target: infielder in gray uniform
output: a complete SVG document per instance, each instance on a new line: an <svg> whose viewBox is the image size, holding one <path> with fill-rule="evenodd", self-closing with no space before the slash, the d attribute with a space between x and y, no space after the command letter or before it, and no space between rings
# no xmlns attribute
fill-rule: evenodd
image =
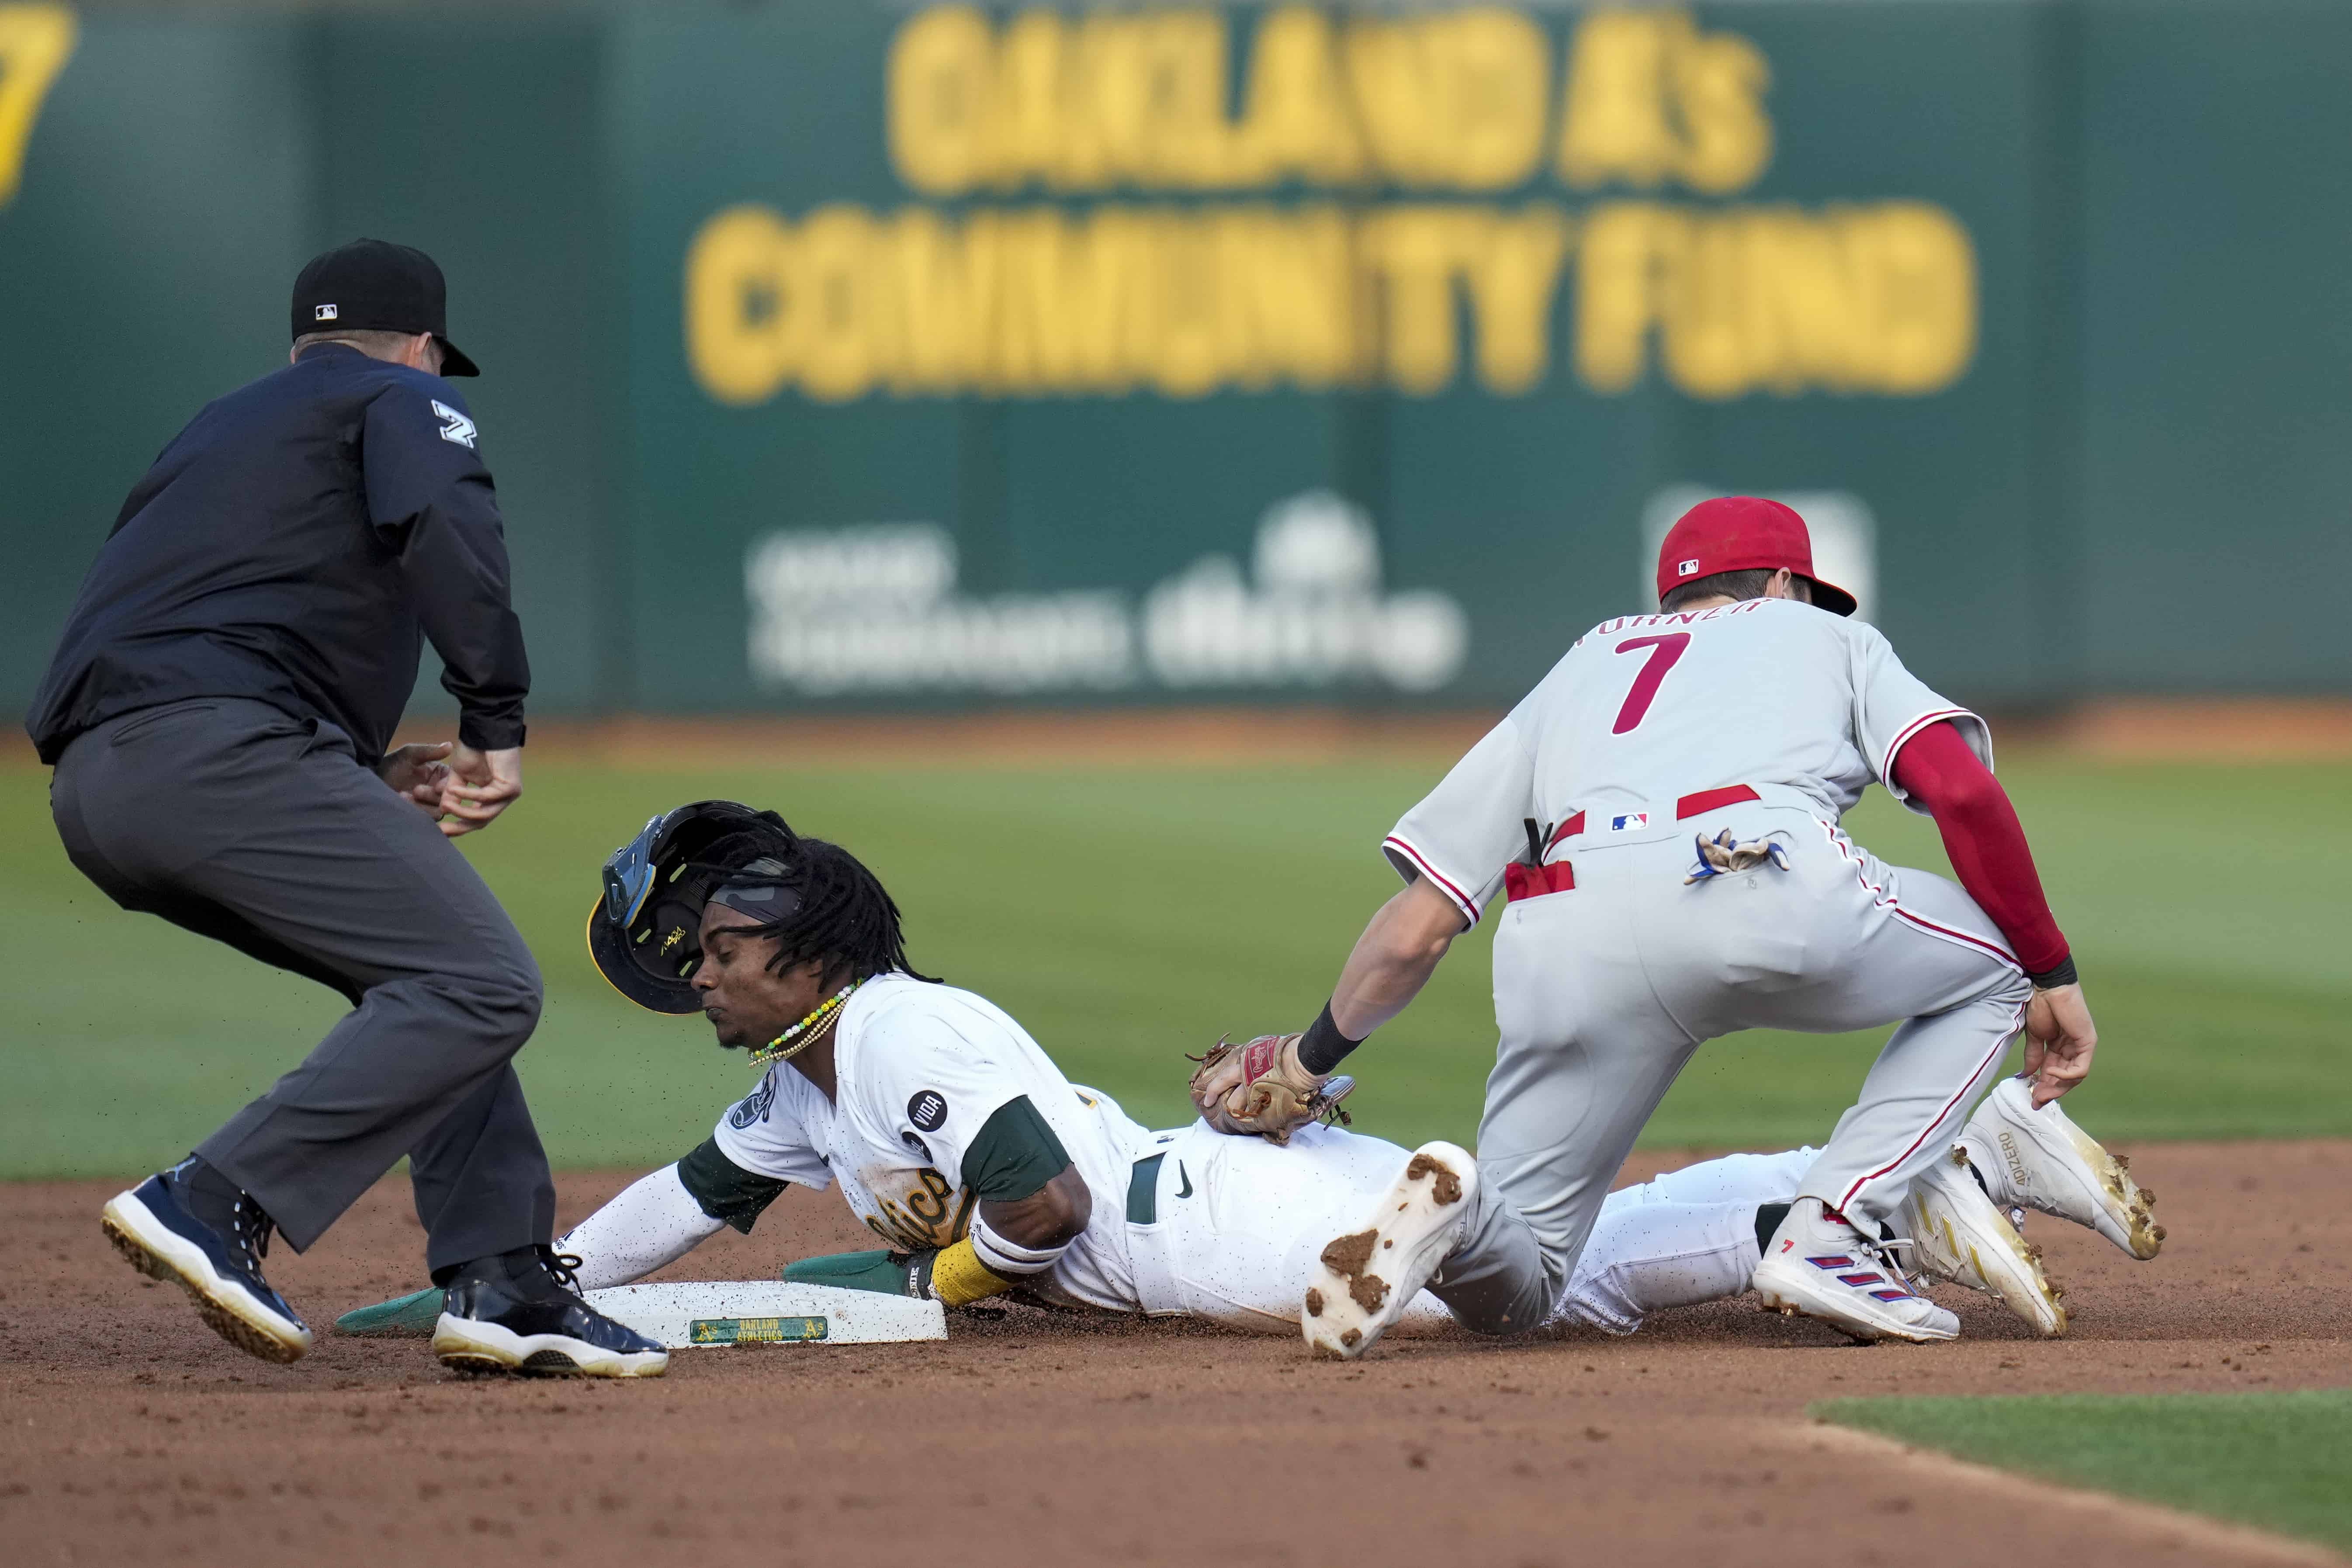
<svg viewBox="0 0 2352 1568"><path fill-rule="evenodd" d="M2007 796L1992 777L1987 725L1912 677L1877 630L1850 618L1853 597L1815 577L1802 519L1769 500L1720 497L1691 510L1666 537L1657 574L1663 613L1600 624L1399 823L1382 847L1408 885L1371 919L1314 1026L1229 1054L1195 1078L1194 1100L1223 1131L1279 1128L1357 1044L1405 1006L1498 889L1509 896L1494 947L1498 1045L1475 1155L1437 1160L1324 1253L1327 1276L1310 1293L1308 1339L1333 1355L1361 1355L1424 1283L1469 1327L1503 1334L1540 1325L1576 1263L1612 1179L1660 1100L1702 1042L1753 1026L1832 1033L1898 1024L1767 1247L1751 1281L1769 1307L1822 1318L1857 1339L1948 1340L1958 1321L1882 1268L1881 1235L1912 1181L1945 1156L2022 1027L2033 1108L2048 1106L2088 1072L2096 1034ZM1874 780L1937 820L1960 882L1882 862L1847 838L1838 821Z"/></svg>

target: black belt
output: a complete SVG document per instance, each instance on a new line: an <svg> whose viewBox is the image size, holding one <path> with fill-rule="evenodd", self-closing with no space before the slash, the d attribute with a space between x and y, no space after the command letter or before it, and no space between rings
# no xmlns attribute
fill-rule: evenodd
<svg viewBox="0 0 2352 1568"><path fill-rule="evenodd" d="M1165 1151L1134 1162L1127 1202L1127 1218L1129 1224L1149 1225L1156 1223L1156 1186Z"/></svg>

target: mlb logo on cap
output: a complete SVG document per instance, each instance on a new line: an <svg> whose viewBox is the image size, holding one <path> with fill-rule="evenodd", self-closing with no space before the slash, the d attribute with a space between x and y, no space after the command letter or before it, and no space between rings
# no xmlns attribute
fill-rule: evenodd
<svg viewBox="0 0 2352 1568"><path fill-rule="evenodd" d="M1677 563L1677 576L1686 577L1697 574L1701 563L1696 559L1685 559Z"/></svg>
<svg viewBox="0 0 2352 1568"><path fill-rule="evenodd" d="M314 319L318 321L332 321L338 318L338 305L331 303L323 303L316 306L314 311Z"/></svg>

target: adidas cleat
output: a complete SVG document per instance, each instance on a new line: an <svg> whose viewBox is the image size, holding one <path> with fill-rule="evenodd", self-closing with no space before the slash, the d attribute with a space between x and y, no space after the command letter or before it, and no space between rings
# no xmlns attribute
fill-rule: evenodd
<svg viewBox="0 0 2352 1568"><path fill-rule="evenodd" d="M1960 1328L1956 1315L1913 1291L1902 1272L1885 1260L1885 1252L1814 1198L1799 1198L1782 1222L1750 1279L1766 1310L1819 1318L1860 1343L1892 1339L1917 1343L1957 1339Z"/></svg>
<svg viewBox="0 0 2352 1568"><path fill-rule="evenodd" d="M2156 1258L2167 1234L2151 1215L2155 1196L2132 1179L2126 1158L2111 1154L2074 1122L2056 1102L2034 1110L2030 1081L2019 1077L2003 1079L1977 1109L1962 1132L1961 1142L1995 1205L2031 1208L2093 1228L2137 1259Z"/></svg>
<svg viewBox="0 0 2352 1568"><path fill-rule="evenodd" d="M2069 1321L2063 1290L2050 1283L2042 1268L2040 1253L1990 1199L1973 1174L1964 1153L1956 1145L1948 1159L1938 1161L1914 1181L1895 1219L1895 1229L1911 1246L1909 1261L1916 1271L1992 1295L2046 1339L2063 1336Z"/></svg>

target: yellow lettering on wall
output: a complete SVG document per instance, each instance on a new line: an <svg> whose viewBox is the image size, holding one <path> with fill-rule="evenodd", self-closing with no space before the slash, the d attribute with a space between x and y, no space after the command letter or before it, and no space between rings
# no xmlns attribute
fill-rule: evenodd
<svg viewBox="0 0 2352 1568"><path fill-rule="evenodd" d="M1426 30L1412 23L1362 17L1350 22L1344 36L1344 55L1352 103L1379 172L1406 184L1435 184L1444 164L1434 111L1433 69Z"/></svg>
<svg viewBox="0 0 2352 1568"><path fill-rule="evenodd" d="M1220 380L1226 344L1220 310L1222 286L1213 223L1161 211L1154 215L1149 256L1152 277L1146 297L1158 308L1151 315L1146 375L1150 384L1166 395L1187 398L1201 396L1214 389Z"/></svg>
<svg viewBox="0 0 2352 1568"><path fill-rule="evenodd" d="M786 247L786 300L793 302L791 342L803 390L818 401L837 402L860 397L880 378L877 350L888 342L886 313L891 310L887 272L868 265L875 247L875 224L863 207L837 203L812 213L800 226L795 240Z"/></svg>
<svg viewBox="0 0 2352 1568"><path fill-rule="evenodd" d="M1761 175L1772 155L1775 136L1762 100L1770 81L1770 68L1759 48L1748 39L1729 33L1701 33L1685 15L1672 16L1672 78L1684 136L1675 167L1681 181L1695 190L1712 195L1728 194L1747 187Z"/></svg>
<svg viewBox="0 0 2352 1568"><path fill-rule="evenodd" d="M1864 330L1871 335L1872 385L1889 394L1915 395L1936 391L1957 378L1974 356L1978 321L1976 258L1968 233L1948 212L1924 203L1895 202L1851 216L1864 263L1858 269L1868 280L1864 299Z"/></svg>
<svg viewBox="0 0 2352 1568"><path fill-rule="evenodd" d="M1667 33L1661 12L1600 9L1588 13L1579 24L1570 42L1559 159L1559 174L1570 184L1588 188L1614 180L1647 187L1658 184L1676 163L1679 149L1669 119L1664 84Z"/></svg>
<svg viewBox="0 0 2352 1568"><path fill-rule="evenodd" d="M1964 372L1976 349L1977 269L1971 241L1951 215L1922 203L1895 202L1812 215L1782 206L1710 212L1638 203L1604 203L1585 217L1580 247L1577 361L1580 376L1597 392L1622 392L1641 377L1651 328L1660 329L1662 366L1674 387L1694 396L1720 401L1764 389L1786 395L1814 389L1913 396L1947 387Z"/></svg>
<svg viewBox="0 0 2352 1568"><path fill-rule="evenodd" d="M996 319L999 218L994 214L980 213L957 228L928 208L908 208L891 224L887 253L881 259L895 308L887 320L892 337L884 356L895 392L944 394L980 384L988 367Z"/></svg>
<svg viewBox="0 0 2352 1568"><path fill-rule="evenodd" d="M1492 7L1476 7L1407 20L1359 19L1347 30L1346 58L1356 107L1381 171L1400 183L1492 190L1516 184L1532 174L1541 160L1549 83L1549 47L1540 27L1522 14Z"/></svg>
<svg viewBox="0 0 2352 1568"><path fill-rule="evenodd" d="M1533 174L1542 161L1550 81L1549 43L1540 26L1521 12L1489 6L1474 6L1453 14L1427 18L1421 25L1442 40L1439 121L1451 127L1452 184L1465 190L1494 190L1517 185Z"/></svg>
<svg viewBox="0 0 2352 1568"><path fill-rule="evenodd" d="M889 153L901 179L915 189L949 196L968 191L988 177L992 165L990 144L994 89L994 37L987 18L974 7L958 5L935 7L916 14L894 35L885 72Z"/></svg>
<svg viewBox="0 0 2352 1568"><path fill-rule="evenodd" d="M1729 33L1702 33L1686 13L1675 10L1599 9L1586 15L1570 38L1557 168L1561 179L1580 188L1618 182L1651 188L1672 177L1707 194L1729 194L1759 178L1771 156L1774 133L1762 100L1770 79L1769 63L1751 41Z"/></svg>
<svg viewBox="0 0 2352 1568"><path fill-rule="evenodd" d="M1231 149L1232 131L1227 116L1229 42L1223 12L1190 9L1147 12L1135 24L1142 35L1144 102L1149 127L1145 162L1134 171L1139 181L1181 188L1210 188L1224 184L1235 161Z"/></svg>
<svg viewBox="0 0 2352 1568"><path fill-rule="evenodd" d="M1403 204L1352 214L1333 205L1105 205L1082 215L1050 205L976 211L959 221L922 206L881 218L855 205L830 205L795 222L755 205L716 213L693 238L685 262L684 345L694 377L719 402L750 405L793 385L815 401L853 400L878 387L908 395L1105 395L1147 386L1165 395L1373 383L1427 396L1455 383L1467 352L1481 386L1499 396L1524 395L1549 374L1554 303L1575 241L1574 368L1586 386L1606 395L1625 392L1645 374L1653 342L1667 383L1685 395L1713 400L1818 391L1916 396L1951 384L1975 354L1977 264L1967 231L1940 207L1906 201L1807 211L1791 206L1703 207L1612 200L1574 216L1549 205Z"/></svg>
<svg viewBox="0 0 2352 1568"><path fill-rule="evenodd" d="M1117 210L1097 213L1083 222L1070 220L1055 208L1038 208L1003 215L999 221L997 269L1003 282L988 384L1015 393L1122 391L1130 380L1129 344L1134 332L1137 236L1133 216Z"/></svg>
<svg viewBox="0 0 2352 1568"><path fill-rule="evenodd" d="M18 190L26 150L47 93L74 51L79 27L73 12L60 5L0 5L0 207L9 205Z"/></svg>
<svg viewBox="0 0 2352 1568"><path fill-rule="evenodd" d="M1357 259L1354 224L1336 206L1316 205L1279 212L1259 208L1253 224L1250 254L1235 284L1265 383L1282 380L1307 389L1320 389L1355 382L1369 374L1363 349L1369 335L1362 318L1365 293Z"/></svg>
<svg viewBox="0 0 2352 1568"><path fill-rule="evenodd" d="M1584 218L1580 237L1575 355L1580 378L1591 389L1607 395L1626 392L1641 379L1646 358L1647 335L1658 313L1653 232L1664 214L1648 203L1609 203L1594 206Z"/></svg>
<svg viewBox="0 0 2352 1568"><path fill-rule="evenodd" d="M1844 225L1819 220L1790 207L1759 210L1747 216L1745 230L1756 282L1746 319L1750 354L1763 386L1785 396L1811 386L1843 392L1858 389L1855 334L1856 259Z"/></svg>
<svg viewBox="0 0 2352 1568"><path fill-rule="evenodd" d="M1365 219L1365 254L1379 278L1381 290L1382 368L1390 384L1410 394L1427 395L1443 389L1455 375L1458 357L1454 279L1460 264L1480 240L1486 226L1482 213L1445 206L1393 206Z"/></svg>
<svg viewBox="0 0 2352 1568"><path fill-rule="evenodd" d="M1328 17L1320 10L1293 5L1270 12L1256 29L1248 75L1244 121L1235 173L1245 183L1265 184L1293 177L1328 183L1352 182L1365 172L1365 155L1338 58L1338 43Z"/></svg>
<svg viewBox="0 0 2352 1568"><path fill-rule="evenodd" d="M1552 301L1571 235L1568 218L1556 207L1533 204L1512 216L1497 216L1485 229L1465 263L1477 339L1477 368L1482 385L1497 395L1517 395L1540 384L1549 368Z"/></svg>
<svg viewBox="0 0 2352 1568"><path fill-rule="evenodd" d="M1021 13L1006 26L997 46L986 135L990 178L1010 187L1035 179L1077 189L1100 178L1100 149L1094 138L1080 133L1086 123L1070 99L1077 79L1075 39L1068 38L1062 18L1055 11L1036 10Z"/></svg>
<svg viewBox="0 0 2352 1568"><path fill-rule="evenodd" d="M685 269L685 336L688 363L698 382L716 401L739 406L765 401L782 388L794 364L791 321L794 312L785 275L793 243L792 232L780 216L762 206L742 205L724 210L705 222L689 247Z"/></svg>
<svg viewBox="0 0 2352 1568"><path fill-rule="evenodd" d="M1075 18L1044 7L1023 10L998 26L971 5L952 5L919 11L894 35L887 71L890 153L900 175L912 188L939 196L1042 184L1069 191L1124 184L1182 190L1262 186L1297 178L1337 184L1376 173L1404 183L1465 190L1503 189L1524 182L1541 166L1550 107L1551 52L1542 26L1520 11L1489 5L1402 19L1359 18L1339 33L1324 10L1291 4L1265 13L1251 37L1241 115L1228 114L1230 24L1223 10L1192 7L1092 11Z"/></svg>

